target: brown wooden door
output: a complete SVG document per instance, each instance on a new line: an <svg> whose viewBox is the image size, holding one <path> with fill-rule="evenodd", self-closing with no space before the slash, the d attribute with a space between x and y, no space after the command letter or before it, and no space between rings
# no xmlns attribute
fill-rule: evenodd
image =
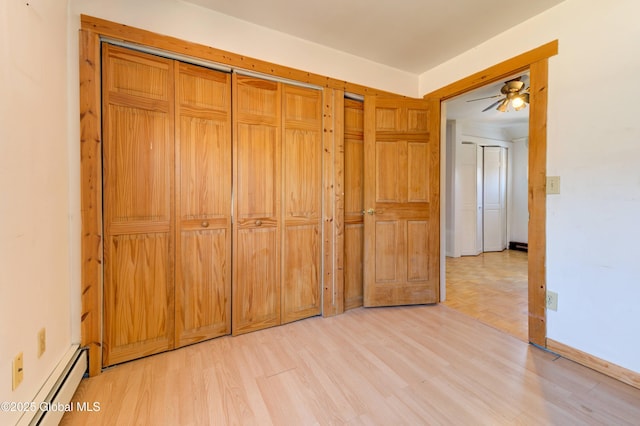
<svg viewBox="0 0 640 426"><path fill-rule="evenodd" d="M365 231L364 306L383 306L434 303L438 302L439 284L439 149L436 142L438 138L430 138L429 131L430 120L440 119L429 115L430 108L427 102L422 100L399 98L386 98L372 96L365 98L365 179L364 183Z"/></svg>
<svg viewBox="0 0 640 426"><path fill-rule="evenodd" d="M230 75L197 66L176 62L177 73L176 82L176 238L176 347L231 333L231 328L231 84Z"/></svg>
<svg viewBox="0 0 640 426"><path fill-rule="evenodd" d="M318 90L283 85L283 148L282 152L283 198L282 307L282 324L320 314L321 308L321 260L322 166L321 160L322 146L322 92Z"/></svg>
<svg viewBox="0 0 640 426"><path fill-rule="evenodd" d="M232 333L236 335L280 324L281 216L281 84L233 74L234 143L233 151L234 221L233 235L232 314Z"/></svg>
<svg viewBox="0 0 640 426"><path fill-rule="evenodd" d="M172 212L174 205L174 74L172 61L108 45L103 45L103 115L104 257L104 306L103 365L110 365L169 349L174 345L174 227Z"/></svg>
<svg viewBox="0 0 640 426"><path fill-rule="evenodd" d="M344 132L344 156L345 160L344 173L345 184L344 209L345 218L344 223L344 309L349 310L363 305L363 262L364 240L364 219L363 215L364 205L364 111L363 102L345 99Z"/></svg>

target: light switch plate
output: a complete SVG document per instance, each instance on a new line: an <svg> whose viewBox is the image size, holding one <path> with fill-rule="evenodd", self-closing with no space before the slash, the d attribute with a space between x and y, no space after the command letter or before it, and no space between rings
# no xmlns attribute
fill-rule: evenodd
<svg viewBox="0 0 640 426"><path fill-rule="evenodd" d="M560 194L560 177L558 176L547 176L546 181L546 193L549 194Z"/></svg>

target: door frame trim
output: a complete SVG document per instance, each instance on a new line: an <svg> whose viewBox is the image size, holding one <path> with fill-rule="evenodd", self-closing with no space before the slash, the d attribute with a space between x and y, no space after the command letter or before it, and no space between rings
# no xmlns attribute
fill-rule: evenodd
<svg viewBox="0 0 640 426"><path fill-rule="evenodd" d="M529 120L529 150L528 159L529 165L528 198L529 220L528 231L529 235L528 276L528 297L529 301L528 318L529 342L546 348L546 268L546 179L548 72L548 58L558 54L558 39L497 64L423 96L439 103L458 95L527 70L530 72L530 90L531 96ZM438 114L439 120L433 120L431 131L440 145L443 153L442 122L441 109ZM445 251L441 249L440 262L444 264ZM445 234L442 228L445 223L441 219L441 240Z"/></svg>

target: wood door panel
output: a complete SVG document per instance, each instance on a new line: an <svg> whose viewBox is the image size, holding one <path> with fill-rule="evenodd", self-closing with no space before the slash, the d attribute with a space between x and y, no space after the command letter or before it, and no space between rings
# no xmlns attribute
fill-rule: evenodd
<svg viewBox="0 0 640 426"><path fill-rule="evenodd" d="M284 108L284 119L286 123L295 124L299 127L307 127L314 131L318 130L318 124L321 120L322 116L322 107L320 91L316 90L296 87L287 85L284 91L284 98L283 102Z"/></svg>
<svg viewBox="0 0 640 426"><path fill-rule="evenodd" d="M344 254L344 279L345 285L344 296L345 310L352 309L356 307L362 306L363 300L363 256L364 226L363 222L355 224L346 224L344 242L345 247Z"/></svg>
<svg viewBox="0 0 640 426"><path fill-rule="evenodd" d="M234 101L234 105L238 122L253 122L259 124L274 126L280 126L281 108L281 93L279 83L273 82L251 77L239 76L238 75Z"/></svg>
<svg viewBox="0 0 640 426"><path fill-rule="evenodd" d="M108 257L105 255L105 282L104 287L105 307L105 365L110 365L169 349L173 346L173 273L169 256L171 239L169 233L122 235L111 237L108 242Z"/></svg>
<svg viewBox="0 0 640 426"><path fill-rule="evenodd" d="M439 147L431 143L428 131L431 105L422 100L369 97L365 100L365 164L375 164L374 168L365 169L364 208L369 212L365 215L364 306L433 303L437 302L439 286L439 275L436 270L439 259L439 203L437 199L439 181L438 177Z"/></svg>
<svg viewBox="0 0 640 426"><path fill-rule="evenodd" d="M375 115L376 116L375 123L375 131L395 131L402 128L403 123L402 123L400 115L401 110L393 106L386 108L381 106L376 108Z"/></svg>
<svg viewBox="0 0 640 426"><path fill-rule="evenodd" d="M402 280L401 271L401 267L403 263L403 238L401 224L397 221L386 221L378 220L375 224L376 228L375 253L375 274L376 282L381 283L385 283L389 282L394 283Z"/></svg>
<svg viewBox="0 0 640 426"><path fill-rule="evenodd" d="M209 111L221 111L226 117L230 112L230 103L231 99L230 92L231 88L229 75L222 72L218 72L198 66L180 63L180 73L177 80L178 88L178 103L186 107L189 106L197 109Z"/></svg>
<svg viewBox="0 0 640 426"><path fill-rule="evenodd" d="M289 322L319 314L321 310L321 246L322 178L322 91L285 85L283 89L283 143L282 147L283 211L282 310L282 322Z"/></svg>
<svg viewBox="0 0 640 426"><path fill-rule="evenodd" d="M302 226L286 226L284 238L284 252L282 292L282 324L320 314L321 295L320 290L320 252L319 248L320 240L320 225L304 225Z"/></svg>
<svg viewBox="0 0 640 426"><path fill-rule="evenodd" d="M233 174L235 225L233 229L232 320L232 334L237 335L280 324L281 288L281 193L282 187L280 166L281 162L281 84L235 74L233 78L234 137L233 154Z"/></svg>
<svg viewBox="0 0 640 426"><path fill-rule="evenodd" d="M105 44L103 48L103 194L103 213L105 234L104 257L104 307L103 365L110 365L169 349L174 346L174 223L173 219L174 199L174 77L172 61Z"/></svg>
<svg viewBox="0 0 640 426"><path fill-rule="evenodd" d="M278 210L277 201L278 180L277 159L279 149L278 133L277 129L270 126L247 124L240 123L237 127L237 182L236 186L237 200L237 215L239 220L254 218L270 218L275 219Z"/></svg>
<svg viewBox="0 0 640 426"><path fill-rule="evenodd" d="M278 261L279 239L278 228L274 227L256 229L244 229L237 231L237 247L234 267L238 272L234 278L233 323L233 334L240 334L280 324L280 287Z"/></svg>
<svg viewBox="0 0 640 426"><path fill-rule="evenodd" d="M171 78L171 61L163 60L153 56L131 50L108 45L104 45L108 47L109 55L104 67L104 75L108 78L103 78L106 90L110 92L129 95L142 98L146 100L150 99L167 101L171 100L173 94Z"/></svg>
<svg viewBox="0 0 640 426"><path fill-rule="evenodd" d="M226 117L214 118L201 118L183 114L180 120L180 182L181 216L182 220L193 219L207 219L221 217L226 217L230 215L231 156L230 127L226 121Z"/></svg>
<svg viewBox="0 0 640 426"><path fill-rule="evenodd" d="M230 333L230 291L229 282L231 265L230 252L228 245L228 229L225 227L221 229L209 230L183 231L181 237L181 251L180 255L181 275L177 292L176 321L180 326L176 333L179 346Z"/></svg>
<svg viewBox="0 0 640 426"><path fill-rule="evenodd" d="M407 281L411 282L422 281L427 282L429 279L429 265L427 260L429 256L429 222L424 220L407 220Z"/></svg>
<svg viewBox="0 0 640 426"><path fill-rule="evenodd" d="M344 213L345 217L344 246L344 308L346 311L363 305L363 265L364 237L364 219L363 215L364 205L364 113L363 102L345 99L345 122L344 183Z"/></svg>
<svg viewBox="0 0 640 426"><path fill-rule="evenodd" d="M319 188L321 188L321 165L319 148L321 143L319 130L286 129L284 133L284 157L283 166L284 188L284 210L286 218L304 218L315 221L319 220L321 212L321 198Z"/></svg>
<svg viewBox="0 0 640 426"><path fill-rule="evenodd" d="M429 163L429 147L427 143L409 142L407 148L407 160L408 164L407 173L408 182L407 183L408 193L407 202L429 202L429 177L430 171L428 167Z"/></svg>
<svg viewBox="0 0 640 426"><path fill-rule="evenodd" d="M181 346L231 333L231 327L231 109L231 84L229 75L193 65L177 63L176 113L178 124L176 142L177 159L176 178L179 190L176 196L177 203L176 290L176 346Z"/></svg>
<svg viewBox="0 0 640 426"><path fill-rule="evenodd" d="M104 166L105 196L108 203L106 222L111 223L127 222L170 221L172 169L168 168L172 163L173 140L170 123L172 119L167 112L144 110L135 107L119 105L109 105L105 114L109 119L105 128Z"/></svg>
<svg viewBox="0 0 640 426"><path fill-rule="evenodd" d="M363 187L364 165L364 149L362 140L357 140L347 139L345 142L345 193L344 204L345 216L349 217L353 216L353 220L359 217L362 221L362 211L364 210Z"/></svg>
<svg viewBox="0 0 640 426"><path fill-rule="evenodd" d="M376 202L400 202L402 197L401 190L401 185L404 183L399 175L403 169L403 142L387 141L378 141L375 145L376 155L374 164L376 175L376 193L375 198Z"/></svg>

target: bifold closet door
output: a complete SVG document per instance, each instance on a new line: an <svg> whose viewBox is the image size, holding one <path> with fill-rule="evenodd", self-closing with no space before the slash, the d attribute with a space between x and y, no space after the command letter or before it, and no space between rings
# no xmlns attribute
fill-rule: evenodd
<svg viewBox="0 0 640 426"><path fill-rule="evenodd" d="M105 243L104 248L104 365L111 365L203 340L230 333L231 273L231 84L229 75L208 69L105 44L103 48L103 167Z"/></svg>
<svg viewBox="0 0 640 426"><path fill-rule="evenodd" d="M345 150L344 154L345 162L344 173L345 185L344 210L345 218L344 223L345 227L344 236L344 307L346 311L363 305L363 264L364 242L364 189L363 185L364 175L364 119L363 102L345 99L345 121L344 142Z"/></svg>
<svg viewBox="0 0 640 426"><path fill-rule="evenodd" d="M320 314L321 284L322 118L322 91L297 87L251 77L234 75L233 93L234 121L234 203L235 221L233 233L233 334L241 334Z"/></svg>
<svg viewBox="0 0 640 426"><path fill-rule="evenodd" d="M281 222L281 84L250 77L233 75L234 142L233 147L234 224L233 235L232 314L232 332L236 335L280 324Z"/></svg>
<svg viewBox="0 0 640 426"><path fill-rule="evenodd" d="M285 323L320 314L321 310L321 248L322 178L322 91L284 85L283 90L283 188L283 217L282 323Z"/></svg>
<svg viewBox="0 0 640 426"><path fill-rule="evenodd" d="M231 333L231 116L231 82L228 74L192 65L176 62L177 71L176 84L176 219L176 347Z"/></svg>
<svg viewBox="0 0 640 426"><path fill-rule="evenodd" d="M172 213L174 206L174 75L173 61L104 44L103 49L103 105L104 301L103 365L110 365L170 349L174 344L174 222Z"/></svg>

